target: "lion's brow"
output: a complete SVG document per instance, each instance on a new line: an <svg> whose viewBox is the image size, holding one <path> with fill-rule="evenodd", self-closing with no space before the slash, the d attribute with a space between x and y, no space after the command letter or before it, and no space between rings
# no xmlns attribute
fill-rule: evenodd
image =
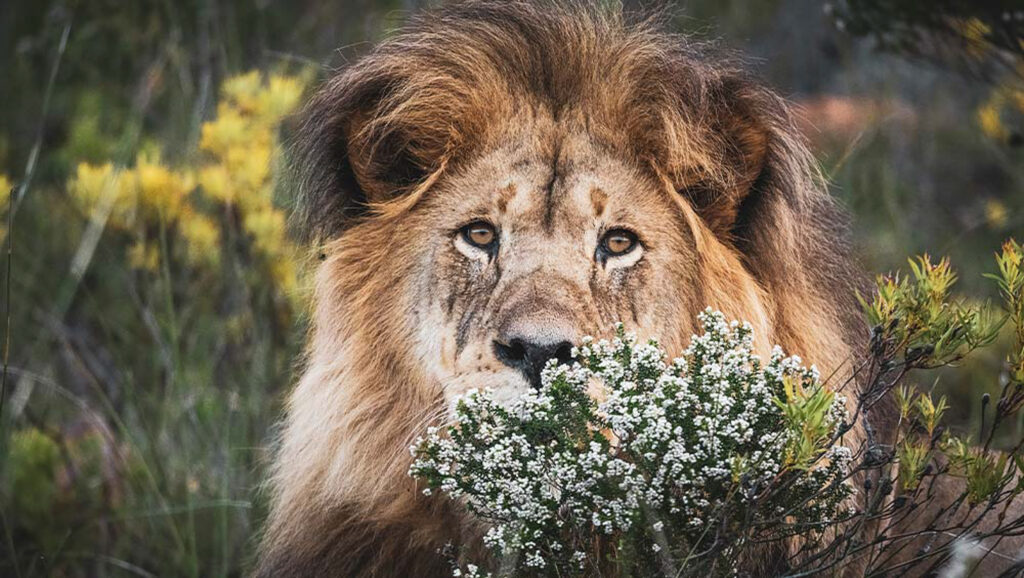
<svg viewBox="0 0 1024 578"><path fill-rule="evenodd" d="M604 214L608 197L607 193L599 187L595 186L590 189L590 198L595 217L599 217Z"/></svg>
<svg viewBox="0 0 1024 578"><path fill-rule="evenodd" d="M509 202L515 197L518 191L514 183L510 182L506 186L501 188L498 192L497 207L500 213L505 213Z"/></svg>

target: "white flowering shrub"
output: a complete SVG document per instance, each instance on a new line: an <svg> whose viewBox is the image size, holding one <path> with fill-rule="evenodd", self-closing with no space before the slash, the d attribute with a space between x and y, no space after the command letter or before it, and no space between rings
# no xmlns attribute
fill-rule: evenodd
<svg viewBox="0 0 1024 578"><path fill-rule="evenodd" d="M431 429L411 447L415 459L409 473L425 482L425 494L439 491L461 501L469 511L490 525L483 542L494 553L492 570L500 575L574 576L606 573L677 576L710 568L732 572L740 551L756 551L759 542L776 544L799 533L802 543L817 540L849 514L846 504L853 491L848 479L851 452L839 442L847 422L844 399L821 384L816 370L776 348L766 362L753 353L752 329L708 309L698 317L703 329L679 359L668 363L657 341L640 344L620 327L613 341L584 340L572 366L549 364L542 375L543 388L502 406L486 391L470 391L458 401L453 425ZM480 565L455 568L456 576L485 576Z"/></svg>

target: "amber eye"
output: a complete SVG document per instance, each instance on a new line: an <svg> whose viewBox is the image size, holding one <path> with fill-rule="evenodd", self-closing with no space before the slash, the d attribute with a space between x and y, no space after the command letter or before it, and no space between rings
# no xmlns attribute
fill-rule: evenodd
<svg viewBox="0 0 1024 578"><path fill-rule="evenodd" d="M497 236L496 230L491 224L481 221L477 221L466 226L461 229L461 235L466 242L475 247L488 250L492 250L496 244Z"/></svg>
<svg viewBox="0 0 1024 578"><path fill-rule="evenodd" d="M630 231L623 229L613 229L605 234L601 241L601 249L609 256L618 256L626 254L633 250L637 243L637 236Z"/></svg>

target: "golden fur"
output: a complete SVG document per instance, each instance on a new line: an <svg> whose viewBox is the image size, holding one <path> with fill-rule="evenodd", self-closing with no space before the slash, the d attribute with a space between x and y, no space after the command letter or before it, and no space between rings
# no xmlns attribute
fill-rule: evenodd
<svg viewBox="0 0 1024 578"><path fill-rule="evenodd" d="M448 541L473 544L480 529L465 524L454 507L421 495L408 475L408 443L430 423L443 420L449 401L468 387L495 385L512 395L530 385L495 356L495 346L508 334L573 340L584 334L606 333L615 320L677 352L688 343L698 311L709 305L754 325L762 352L775 343L830 372L849 375L849 360L865 338L854 297L843 218L827 194L784 102L729 61L682 37L663 32L656 19L631 21L620 13L577 3L496 1L465 1L417 17L405 30L326 83L307 106L296 152L305 221L326 256L316 277L315 304L303 375L290 397L271 484L272 504L257 571L260 576L435 576L450 572L436 551ZM481 217L499 226L501 250L490 257L459 243L458 227ZM594 249L604 229L626 225L639 236L642 246L625 258L596 259Z"/></svg>

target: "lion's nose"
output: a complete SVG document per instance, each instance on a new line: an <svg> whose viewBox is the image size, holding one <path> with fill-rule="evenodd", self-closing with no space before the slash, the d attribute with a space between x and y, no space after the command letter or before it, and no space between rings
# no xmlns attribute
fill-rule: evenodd
<svg viewBox="0 0 1024 578"><path fill-rule="evenodd" d="M571 363L573 344L566 340L529 340L522 337L513 337L506 340L494 340L494 346L495 354L502 363L521 372L535 389L539 389L541 385L541 372L549 360L555 359L561 364Z"/></svg>

